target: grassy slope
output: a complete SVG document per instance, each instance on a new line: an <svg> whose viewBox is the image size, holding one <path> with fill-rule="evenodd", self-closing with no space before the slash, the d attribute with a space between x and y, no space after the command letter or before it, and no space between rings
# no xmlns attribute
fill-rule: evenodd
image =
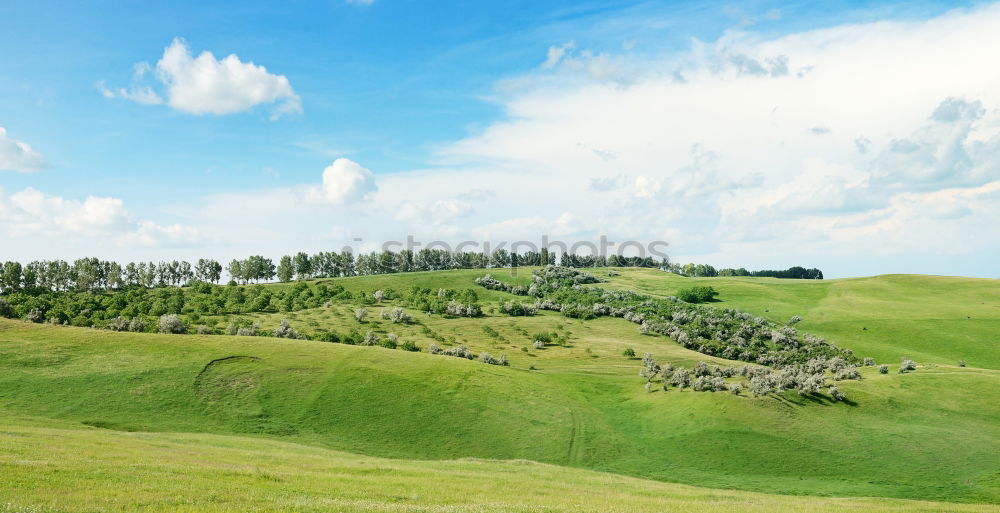
<svg viewBox="0 0 1000 513"><path fill-rule="evenodd" d="M867 373L865 382L843 384L853 404L806 400L793 396L760 399L688 391L646 394L636 376L637 363L619 357L624 346L655 353L658 358L689 365L703 357L660 337L641 337L632 325L616 318L577 322L549 313L532 318L446 319L417 315L424 326L478 349L509 354L513 368L500 368L452 358L373 348L261 338L136 335L0 321L0 410L123 430L252 434L385 457L421 459L482 458L520 458L700 485L799 494L881 496L1000 503L1000 371L939 365L902 376ZM827 334L817 312L824 312L825 323L860 322L848 308L823 307L839 282L809 283L768 280L712 280L727 303L781 319L800 313L808 330ZM287 314L298 329L358 327L393 332L427 345L420 326L403 327L376 320L360 327L351 316L352 305ZM350 288L466 287L478 271L460 271L339 280ZM669 294L690 280L629 269L613 285ZM523 352L533 332L557 330L570 338L569 346ZM871 323L863 341L886 353L907 349L908 340L891 337ZM974 366L995 355L987 347L963 355ZM988 287L968 293L982 298L984 312L997 304ZM903 315L917 300L881 301ZM482 331L483 324L492 326L505 338L497 342ZM839 343L871 355L854 341L830 336ZM203 370L210 361L230 356L254 356L221 361ZM276 324L281 315L262 317L263 322ZM4 442L17 446L19 438L3 435Z"/></svg>
<svg viewBox="0 0 1000 513"><path fill-rule="evenodd" d="M0 512L90 511L169 512L259 512L268 511L325 512L413 511L426 512L647 512L680 511L693 513L715 511L774 513L807 511L819 513L873 513L992 512L999 508L985 505L962 505L898 500L791 497L691 487L521 461L469 460L429 461L387 460L250 437L168 433L124 433L64 425L47 420L6 418L0 425L0 465L4 478L0 491Z"/></svg>

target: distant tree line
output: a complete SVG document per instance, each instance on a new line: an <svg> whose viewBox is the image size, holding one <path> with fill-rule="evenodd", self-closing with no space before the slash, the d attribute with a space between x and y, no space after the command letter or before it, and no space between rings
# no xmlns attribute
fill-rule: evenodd
<svg viewBox="0 0 1000 513"><path fill-rule="evenodd" d="M304 252L282 256L276 266L272 259L259 255L230 261L225 267L214 259L200 259L193 263L185 261L131 262L126 264L94 258L80 258L71 263L63 260L33 261L25 265L12 261L4 262L0 268L0 295L14 292L77 291L87 292L145 287L187 286L197 282L219 283L225 270L231 281L237 284L298 280L421 271L499 268L556 265L556 254L543 248L540 252L511 253L501 249L489 254L482 252L452 252L436 249L389 251L354 254L347 250L339 252L321 252L311 255ZM823 279L821 270L795 267L782 271L748 271L742 268L717 270L711 265L689 263L682 266L665 260L658 261L650 257L625 256L579 255L563 253L559 259L561 266L575 268L604 267L635 267L658 268L689 276L747 276L810 279Z"/></svg>
<svg viewBox="0 0 1000 513"><path fill-rule="evenodd" d="M62 260L34 261L22 266L19 262L7 261L0 266L0 293L58 291L90 291L126 288L187 285L196 280L208 283L216 283L221 279L222 267L216 260L200 259L193 265L187 261L153 262L132 262L125 265L95 258L82 258L70 263Z"/></svg>
<svg viewBox="0 0 1000 513"><path fill-rule="evenodd" d="M749 271L744 268L729 268L717 269L711 265L690 263L682 265L678 263L667 263L663 268L673 273L691 277L732 277L736 276L753 277L767 277L793 279L823 279L823 272L815 267L809 269L799 266L794 266L785 270L769 270Z"/></svg>
<svg viewBox="0 0 1000 513"><path fill-rule="evenodd" d="M94 258L84 258L69 262L63 260L33 261L25 265L12 261L4 262L0 268L0 295L14 292L77 291L86 292L144 287L187 286L197 282L219 283L224 269L233 283L246 284L278 280L283 282L308 279L456 269L476 269L552 265L556 264L556 255L545 249L518 254L501 249L489 254L481 252L452 252L435 249L424 249L418 251L406 250L362 253L355 256L351 251L321 252L311 255L304 252L282 256L276 266L272 259L257 255L230 261L225 267L216 260L200 259L193 264L187 261L133 262L126 264ZM620 266L659 267L663 265L648 258L610 256L606 257L581 256L562 254L562 261L571 267Z"/></svg>
<svg viewBox="0 0 1000 513"><path fill-rule="evenodd" d="M665 260L657 260L649 256L643 257L636 256L604 255L580 255L563 253L560 259L560 265L564 267L584 268L599 267L634 267L657 268L665 268L669 265L669 261ZM548 264L555 264L554 258Z"/></svg>

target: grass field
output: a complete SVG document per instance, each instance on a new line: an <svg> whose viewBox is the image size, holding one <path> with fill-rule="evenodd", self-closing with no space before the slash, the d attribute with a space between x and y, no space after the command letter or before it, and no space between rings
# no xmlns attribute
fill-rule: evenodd
<svg viewBox="0 0 1000 513"><path fill-rule="evenodd" d="M512 511L706 511L719 507L734 511L875 511L996 511L990 506L931 505L906 501L800 498L692 488L663 482L794 495L876 497L1000 504L1000 374L994 326L1000 326L1000 287L995 281L906 276L812 282L759 279L688 279L656 271L628 269L605 284L663 296L702 280L721 291L719 307L733 307L781 320L801 314L801 328L893 365L905 354L923 364L915 373L882 375L867 367L862 381L841 384L850 402L786 395L757 398L720 393L679 391L645 393L637 362L620 356L626 346L676 364L727 362L691 352L665 338L640 335L633 324L620 319L571 320L550 312L524 319L493 315L478 319L450 319L413 312L419 323L402 327L377 318L358 324L351 303L284 314L255 314L263 326L271 327L284 317L306 334L324 329L393 332L424 347L436 336L510 358L511 368L454 358L382 348L256 337L132 334L0 320L0 445L0 474L15 477L0 485L0 503L62 511L98 511L95 500L125 510L171 511L186 504L199 511L341 510ZM337 279L348 289L468 288L480 270ZM533 349L531 333L556 331L566 344ZM481 491L490 502L478 510L465 488ZM453 461L460 458L536 461L561 467L505 461ZM478 289L487 302L511 296ZM58 446L60 457L45 453Z"/></svg>
<svg viewBox="0 0 1000 513"><path fill-rule="evenodd" d="M315 512L538 512L690 512L781 513L785 512L848 513L992 512L998 508L986 505L948 504L906 500L796 497L708 489L535 463L523 460L474 460L422 461L375 458L259 438L175 433L127 433L59 425L55 428L50 420L7 418L0 428L0 465L5 479L0 487L0 511L7 513L64 511L95 512L267 512L276 511Z"/></svg>

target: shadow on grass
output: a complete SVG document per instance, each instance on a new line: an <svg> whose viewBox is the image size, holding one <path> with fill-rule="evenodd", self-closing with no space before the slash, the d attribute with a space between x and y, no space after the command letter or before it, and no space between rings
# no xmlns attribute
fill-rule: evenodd
<svg viewBox="0 0 1000 513"><path fill-rule="evenodd" d="M791 406L805 406L809 404L831 406L842 403L848 406L854 407L858 406L858 403L847 398L838 401L827 395L823 394L813 394L799 395L793 392L791 398L784 394L776 396L778 400Z"/></svg>

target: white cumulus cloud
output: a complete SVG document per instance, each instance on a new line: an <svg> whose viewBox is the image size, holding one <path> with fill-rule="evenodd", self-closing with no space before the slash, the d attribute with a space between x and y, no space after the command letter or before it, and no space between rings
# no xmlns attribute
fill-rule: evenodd
<svg viewBox="0 0 1000 513"><path fill-rule="evenodd" d="M378 190L373 173L368 169L353 161L345 158L338 158L329 166L325 168L322 174L322 186L310 190L309 197L314 200L334 204L347 204L357 202Z"/></svg>
<svg viewBox="0 0 1000 513"><path fill-rule="evenodd" d="M273 104L272 119L285 114L302 112L301 99L294 91L287 77L270 73L264 66L242 61L235 53L218 60L210 51L203 51L195 57L183 39L176 37L166 49L155 67L154 76L165 90L161 93L142 81L151 68L146 62L135 65L132 84L127 88L110 89L99 83L103 96L111 98L118 97L148 105L164 103L177 110L198 115L206 114L223 115L246 111L258 105Z"/></svg>

